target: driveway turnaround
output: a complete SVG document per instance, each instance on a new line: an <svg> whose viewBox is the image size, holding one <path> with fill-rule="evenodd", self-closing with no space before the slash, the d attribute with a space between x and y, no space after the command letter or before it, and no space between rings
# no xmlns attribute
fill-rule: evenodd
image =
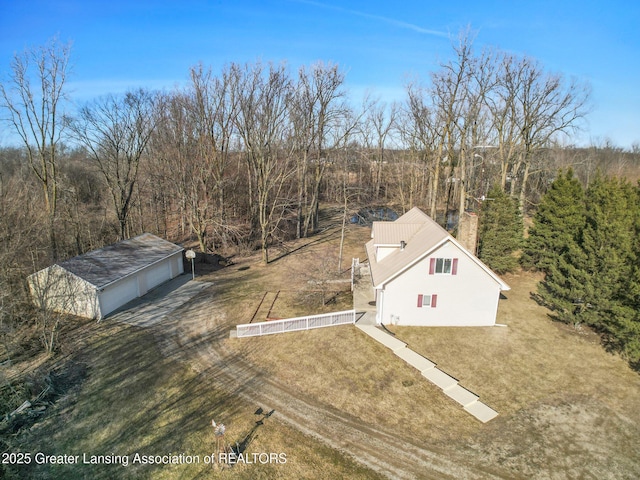
<svg viewBox="0 0 640 480"><path fill-rule="evenodd" d="M148 327L159 323L169 314L203 290L213 285L213 283L196 281L191 279L191 274L184 274L160 286L143 296L130 302L107 317L104 321L114 321L142 327Z"/></svg>

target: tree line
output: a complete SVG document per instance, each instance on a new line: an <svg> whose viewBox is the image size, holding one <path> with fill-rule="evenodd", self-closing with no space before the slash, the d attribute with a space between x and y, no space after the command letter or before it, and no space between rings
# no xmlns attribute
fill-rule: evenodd
<svg viewBox="0 0 640 480"><path fill-rule="evenodd" d="M228 64L219 73L201 64L190 68L187 86L168 92L152 92L141 89L103 96L78 107L73 113L65 111L71 49L57 40L15 56L8 79L1 84L0 94L10 129L21 138L34 181L39 185L48 228L51 259L60 258L57 230L65 213L59 211L62 196L70 193L61 170L70 153L96 178L100 193L109 199L109 223L115 225L118 238L126 238L155 220L155 228L171 237L194 235L203 251L248 241L259 243L266 263L270 243L292 234L301 238L317 230L320 202L341 202L345 195L361 203L378 202L393 203L403 210L419 204L435 218L453 209L461 213L484 195L493 183L519 199L521 210L539 192L560 134L570 134L587 112L589 88L547 71L535 60L493 50L475 53L470 35L464 32L453 46L452 58L424 81L414 80L406 85L406 101L389 104L369 95L357 107L347 96L344 71L336 64L319 62L291 73L285 64L266 63Z"/></svg>
<svg viewBox="0 0 640 480"><path fill-rule="evenodd" d="M522 234L522 217L516 202L497 187L493 188L481 211L478 256L500 274L522 267L544 273L544 277L533 296L536 301L550 309L552 318L572 325L579 331L585 324L601 334L607 348L620 353L638 370L640 363L640 183L633 184L624 178L604 175L598 170L585 188L571 168L559 172L542 199L532 218L532 223L525 239Z"/></svg>
<svg viewBox="0 0 640 480"><path fill-rule="evenodd" d="M0 309L5 318L18 318L27 306L23 277L55 260L67 258L147 230L174 241L195 240L202 252L261 249L263 262L269 262L269 247L282 241L312 235L319 227L319 213L323 204L340 205L345 211L376 203L392 206L401 212L418 205L442 223L467 210L478 210L492 194L515 199L519 215L533 213L560 169L571 166L584 185L590 184L598 172L638 178L639 149L623 150L607 144L588 148L565 147L588 112L589 87L547 70L536 60L490 49L476 53L470 34L462 34L452 45L451 58L423 79L407 82L405 101L390 103L370 95L358 103L348 96L343 69L334 63L317 62L292 72L284 63L230 63L218 72L202 64L191 67L185 87L159 93L137 88L126 93L101 96L71 110L67 84L71 62L71 47L56 40L16 55L0 88L4 127L19 138L21 146L0 148L0 220L2 251L2 300L9 307Z"/></svg>

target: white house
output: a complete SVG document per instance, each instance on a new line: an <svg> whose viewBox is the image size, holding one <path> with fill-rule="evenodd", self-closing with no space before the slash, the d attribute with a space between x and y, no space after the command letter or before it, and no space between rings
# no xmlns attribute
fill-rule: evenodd
<svg viewBox="0 0 640 480"><path fill-rule="evenodd" d="M500 292L511 288L483 263L466 249L442 227L416 207L412 209L393 222L373 222L372 239L366 245L373 285L376 295L376 323L417 326L487 326L495 324Z"/></svg>
<svg viewBox="0 0 640 480"><path fill-rule="evenodd" d="M28 276L28 282L34 303L38 306L62 313L66 313L88 318L101 319L121 306L184 272L182 256L183 248L146 232L141 235L55 264Z"/></svg>

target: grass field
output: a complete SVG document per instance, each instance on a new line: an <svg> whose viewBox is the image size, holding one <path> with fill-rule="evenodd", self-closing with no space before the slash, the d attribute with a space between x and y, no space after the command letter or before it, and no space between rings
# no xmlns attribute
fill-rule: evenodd
<svg viewBox="0 0 640 480"><path fill-rule="evenodd" d="M329 296L335 301L323 307L311 280L325 275L317 265L338 249L338 229L331 229L312 239L289 243L269 266L260 265L258 256L233 259L235 264L199 277L215 284L174 313L162 330L137 328L106 321L102 323L82 322L64 331L64 355L56 359L58 370L67 372L68 387L31 427L27 426L4 440L13 450L59 454L190 454L204 459L216 446L210 419L225 421L229 441L240 441L255 424L254 405L240 392L229 391L207 366L207 348L241 358L266 377L288 385L291 390L333 410L349 414L364 425L378 425L446 457L504 478L640 478L640 458L637 447L640 436L640 378L622 359L605 351L595 334L553 322L529 296L539 278L527 273L504 277L512 289L500 306L498 322L507 327L475 328L394 328L397 336L480 396L480 400L499 412L499 417L483 425L397 357L353 327L345 326L257 338L231 339L227 334L237 323L246 323L258 309L265 292L281 292L269 308L274 316L284 317L350 308L348 285L336 284ZM7 478L378 478L374 472L338 450L296 430L275 416L266 420L251 445L254 451L287 452L287 464L239 465L227 470L213 470L210 465L101 465L97 466L31 465L24 468L4 466ZM370 233L366 228L349 226L343 266L349 267L351 257L364 258L363 245ZM175 339L165 336L174 324L184 332Z"/></svg>
<svg viewBox="0 0 640 480"><path fill-rule="evenodd" d="M242 440L255 424L255 406L217 387L214 379L208 377L206 371L198 372L187 363L165 355L151 330L105 323L99 325L89 324L75 331L76 338L67 338L67 345L79 341L78 352L66 360L64 368L83 372L68 392L51 407L44 419L28 429L23 429L12 442L12 451L40 452L50 455L79 455L82 463L84 455L128 456L129 464L36 465L35 460L28 466L4 466L4 478L99 479L130 478L172 479L177 478L231 478L235 479L274 478L371 478L374 474L338 452L274 420L266 420L251 446L258 452L284 452L289 455L286 464L269 464L239 465L219 471L204 463L205 457L215 452L215 439L210 422L212 418L223 419L227 426L226 438L231 442ZM199 458L200 464L164 465L132 464L135 453L142 455L189 455Z"/></svg>
<svg viewBox="0 0 640 480"><path fill-rule="evenodd" d="M426 328L394 327L397 337L434 362L499 413L497 418L485 425L478 422L415 371L384 348L353 328L342 327L240 340L227 340L230 346L272 375L294 386L298 390L359 418L365 423L384 425L418 441L434 446L451 455L499 470L507 477L542 478L640 478L640 455L636 448L640 439L639 378L619 356L606 353L595 333L551 321L546 310L529 298L540 278L527 272L504 276L511 289L500 303L498 322L507 327L467 328ZM352 255L364 258L364 251L356 248L368 239L366 229L352 229L351 234ZM287 277L273 276L270 284L285 288ZM290 311L293 316L305 313L303 309Z"/></svg>

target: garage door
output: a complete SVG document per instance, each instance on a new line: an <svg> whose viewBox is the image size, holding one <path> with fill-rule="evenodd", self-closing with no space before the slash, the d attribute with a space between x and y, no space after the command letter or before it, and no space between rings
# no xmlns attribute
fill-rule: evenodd
<svg viewBox="0 0 640 480"><path fill-rule="evenodd" d="M180 253L179 255L175 255L171 257L171 277L173 278L183 273L182 254Z"/></svg>
<svg viewBox="0 0 640 480"><path fill-rule="evenodd" d="M139 275L145 275L145 283L148 290L150 290L167 281L171 279L171 272L170 261L167 259L151 267L140 272Z"/></svg>
<svg viewBox="0 0 640 480"><path fill-rule="evenodd" d="M136 276L134 276L122 280L106 288L99 296L100 306L101 312L103 317L110 313L119 307L138 297L138 288Z"/></svg>

